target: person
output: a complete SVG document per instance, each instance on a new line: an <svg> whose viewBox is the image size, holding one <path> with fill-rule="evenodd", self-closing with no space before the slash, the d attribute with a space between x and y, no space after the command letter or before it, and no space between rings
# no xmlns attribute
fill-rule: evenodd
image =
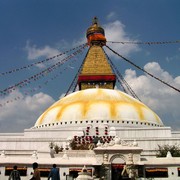
<svg viewBox="0 0 180 180"><path fill-rule="evenodd" d="M38 168L38 163L36 162L34 162L32 166L33 166L34 173L33 174L32 178L29 180L41 180L40 176L40 172Z"/></svg>
<svg viewBox="0 0 180 180"><path fill-rule="evenodd" d="M19 170L18 172L17 167L16 164L13 168L13 171L11 172L8 180L21 180Z"/></svg>
<svg viewBox="0 0 180 180"><path fill-rule="evenodd" d="M51 170L49 174L48 179L48 180L52 179L50 180L60 180L59 170L60 169L56 168L56 164L53 164L53 168Z"/></svg>

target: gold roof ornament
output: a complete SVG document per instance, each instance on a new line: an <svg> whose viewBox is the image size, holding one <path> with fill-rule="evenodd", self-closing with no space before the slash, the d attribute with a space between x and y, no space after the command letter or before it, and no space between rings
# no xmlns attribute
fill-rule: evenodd
<svg viewBox="0 0 180 180"><path fill-rule="evenodd" d="M92 24L87 30L86 35L88 42L88 43L90 46L94 44L105 45L106 41L104 29L100 26L98 22L98 18L96 17L94 17L93 20Z"/></svg>
<svg viewBox="0 0 180 180"><path fill-rule="evenodd" d="M98 22L98 18L96 17L94 17L93 20L92 24L87 30L86 36L88 37L88 35L92 34L90 33L98 32L103 34L104 35L105 35L104 30L99 24Z"/></svg>

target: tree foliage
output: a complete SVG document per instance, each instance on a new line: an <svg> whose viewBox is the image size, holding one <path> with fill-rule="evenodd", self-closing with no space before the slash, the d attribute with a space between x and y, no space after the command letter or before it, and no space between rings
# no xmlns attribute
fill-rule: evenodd
<svg viewBox="0 0 180 180"><path fill-rule="evenodd" d="M168 150L171 154L173 158L174 157L180 157L180 149L179 145L175 144L176 145L161 145L163 146L158 145L158 147L156 155L158 157L166 157L167 155Z"/></svg>

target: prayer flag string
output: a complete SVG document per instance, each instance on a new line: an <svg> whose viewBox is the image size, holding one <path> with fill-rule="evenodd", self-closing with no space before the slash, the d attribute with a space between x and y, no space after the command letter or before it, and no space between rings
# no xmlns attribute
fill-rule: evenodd
<svg viewBox="0 0 180 180"><path fill-rule="evenodd" d="M24 94L26 96L31 94L37 91L43 87L43 85L46 85L51 81L55 79L60 76L63 72L64 71L72 67L68 66L71 65L76 62L77 59L76 58L72 60L67 67L63 68L63 70L59 71L59 73L50 78L51 79L45 81L42 85L38 85L37 87L30 89L32 90L26 91L28 90L24 91L23 95ZM25 98L24 96L20 97L22 96L15 96L17 97L13 97L12 99L5 100L5 101L0 103L0 107L4 107L6 105L15 101L17 101ZM78 52L81 53L83 49L86 49L84 48L88 46L84 46L82 50Z"/></svg>
<svg viewBox="0 0 180 180"><path fill-rule="evenodd" d="M153 42L144 42L138 41L140 42L136 41L107 41L107 43L113 43L128 44L137 44L152 45L167 44L171 44L180 43L180 40L176 40L174 41L165 41L159 42L161 41L157 42L159 41Z"/></svg>
<svg viewBox="0 0 180 180"><path fill-rule="evenodd" d="M86 44L82 44L76 47L61 53L56 55L52 57L50 57L41 61L40 61L30 64L29 65L17 68L4 72L2 72L1 71L0 76L4 76L5 75L14 73L24 69L27 69L40 64L45 63L49 61L59 57L68 53L84 46L85 45L87 44L85 43Z"/></svg>
<svg viewBox="0 0 180 180"><path fill-rule="evenodd" d="M145 70L128 59L124 57L112 49L108 46L107 45L105 46L115 54L122 58L122 59L126 61L137 68L138 69L142 71L155 79L164 84L168 86L178 92L180 92L180 89L177 88L171 85L157 77L150 73Z"/></svg>
<svg viewBox="0 0 180 180"><path fill-rule="evenodd" d="M59 61L55 64L47 68L39 73L32 76L18 83L16 83L16 84L5 89L0 91L0 96L5 95L14 91L15 89L16 91L16 88L20 87L20 88L29 84L30 84L31 81L35 81L45 76L56 69L57 68L63 64L67 61L75 56L80 53L81 53L82 49L84 49L87 45L86 43L85 45L79 48L79 49L72 53L68 56L60 61Z"/></svg>

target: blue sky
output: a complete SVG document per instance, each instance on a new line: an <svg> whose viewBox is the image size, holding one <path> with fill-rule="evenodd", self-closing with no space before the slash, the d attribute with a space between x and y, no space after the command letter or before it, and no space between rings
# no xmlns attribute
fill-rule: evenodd
<svg viewBox="0 0 180 180"><path fill-rule="evenodd" d="M105 30L107 41L135 41L152 42L156 41L160 42L180 40L180 23L179 14L180 0L153 0L149 1L143 0L118 0L108 1L100 0L96 1L74 0L13 0L0 1L0 72L4 72L43 60L75 47L86 42L85 35L87 29L91 24L93 16L97 16L101 25ZM0 132L21 132L25 128L29 128L33 126L41 113L67 91L88 49L76 57L74 62L56 70L40 80L32 83L27 87L18 89L12 93L0 97L0 103L3 104L0 111ZM161 118L165 125L170 126L174 129L180 129L180 114L179 110L180 104L180 94L147 76L140 71L125 62L104 48L108 52L111 59L122 74L142 101L158 114ZM180 89L180 44L146 45L127 45L106 43L111 48L153 74L176 87ZM42 66L36 66L11 74L0 76L0 89L2 90L27 78L43 70ZM59 77L51 81L46 85L43 83L57 73ZM40 85L43 87L26 96L25 91L36 89ZM20 96L20 100L9 103L4 103L13 99ZM58 74L61 70L62 74Z"/></svg>

